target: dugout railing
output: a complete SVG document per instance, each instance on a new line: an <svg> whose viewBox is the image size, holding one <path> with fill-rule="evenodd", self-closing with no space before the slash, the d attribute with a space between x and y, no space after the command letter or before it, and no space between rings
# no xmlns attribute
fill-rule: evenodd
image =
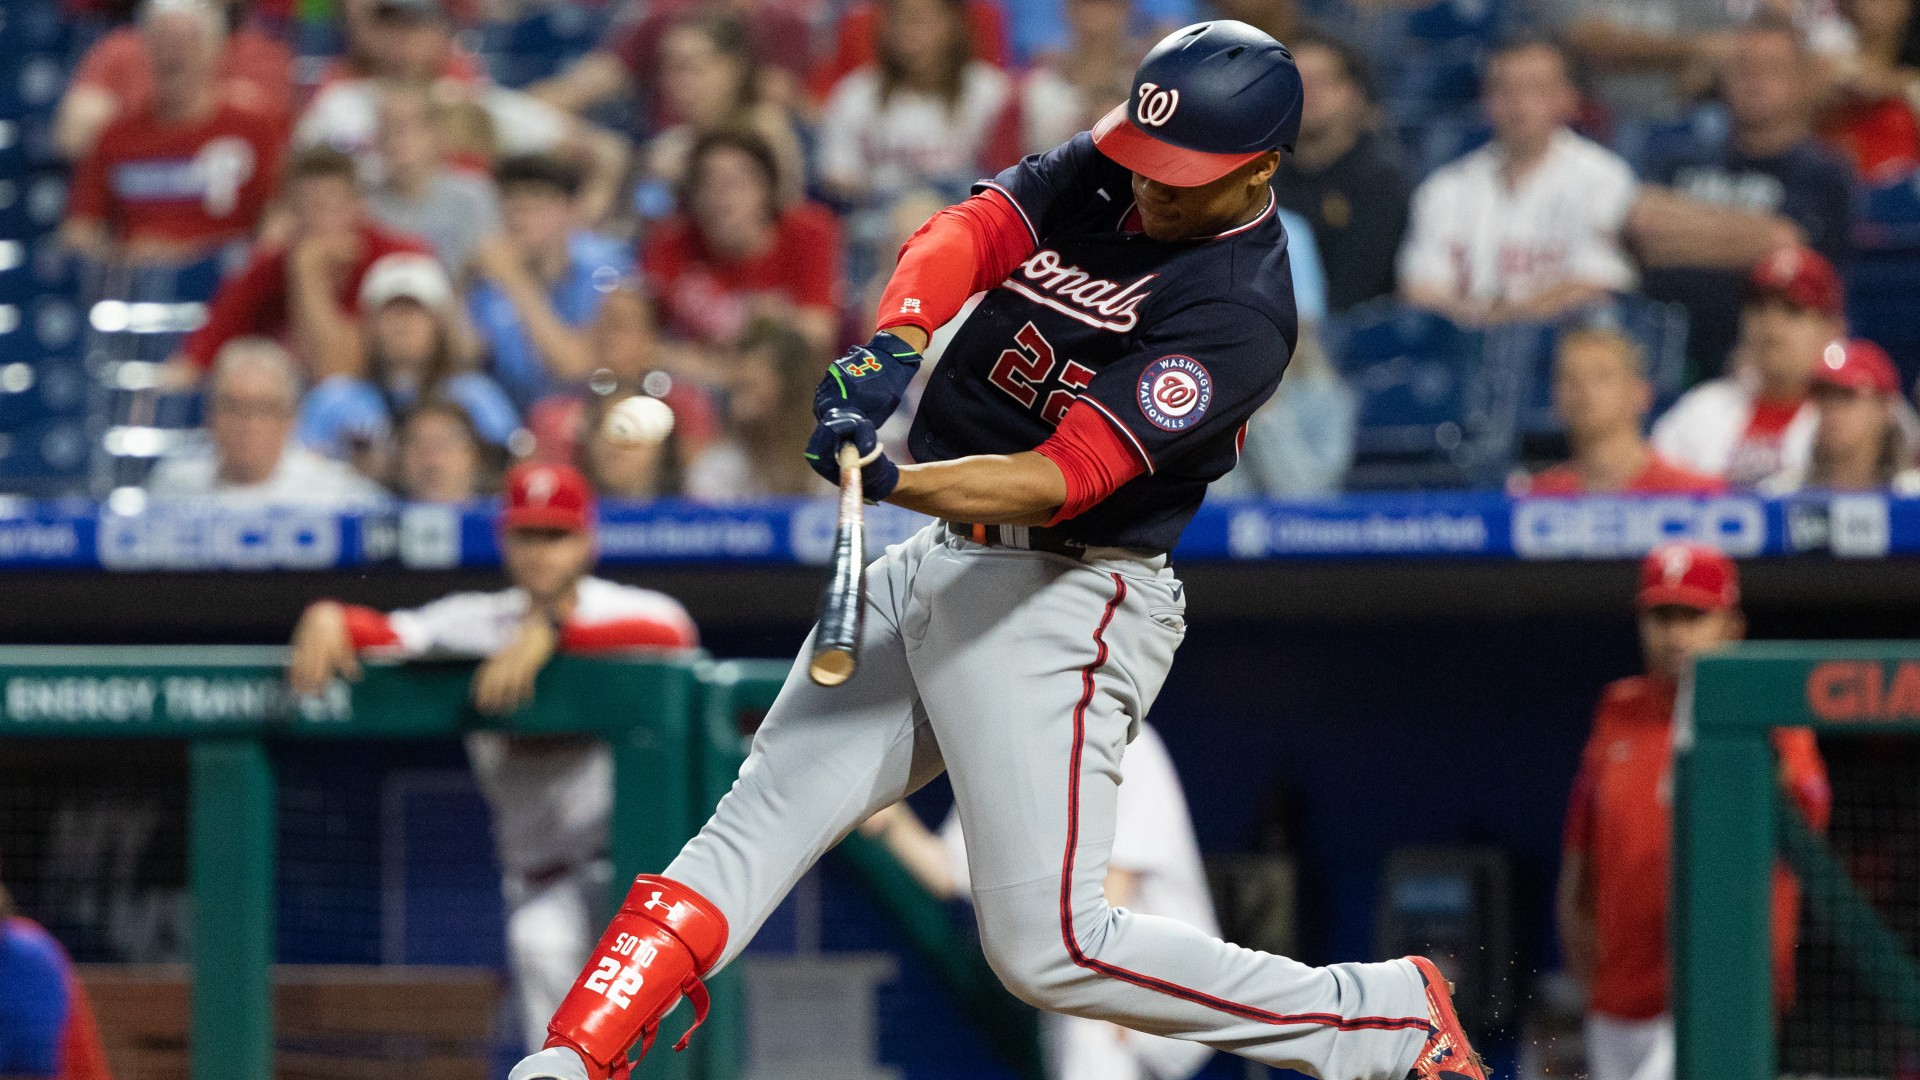
<svg viewBox="0 0 1920 1080"><path fill-rule="evenodd" d="M557 657L540 675L533 701L507 718L483 719L469 705L472 663L369 664L358 683L337 682L318 698L296 699L284 682L285 649L274 647L18 647L0 649L0 738L179 738L188 742L188 884L193 898L189 1056L194 1080L262 1080L273 1075L272 965L274 960L276 783L268 745L271 740L451 737L480 728L528 734L589 734L605 739L613 752L615 788L611 844L617 892L638 871L664 867L716 804L737 771L744 743L739 713L771 704L786 664L685 659ZM740 1009L723 1006L687 1054L653 1053L637 1074L667 1080L720 1080L739 1075ZM737 975L722 973L715 988L737 1005Z"/></svg>
<svg viewBox="0 0 1920 1080"><path fill-rule="evenodd" d="M1678 1080L1773 1080L1778 1074L1771 955L1771 873L1778 859L1800 878L1805 925L1818 926L1883 1014L1920 1040L1920 978L1912 943L1904 940L1780 793L1776 760L1769 733L1777 727L1812 727L1823 740L1920 733L1920 642L1749 643L1700 659L1681 705L1675 755L1675 851L1671 925Z"/></svg>

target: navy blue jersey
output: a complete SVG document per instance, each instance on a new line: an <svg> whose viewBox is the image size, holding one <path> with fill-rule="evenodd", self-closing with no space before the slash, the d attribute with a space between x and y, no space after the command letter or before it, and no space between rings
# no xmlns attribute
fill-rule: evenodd
<svg viewBox="0 0 1920 1080"><path fill-rule="evenodd" d="M986 293L949 344L926 388L908 442L917 462L1030 451L1047 439L1075 400L1088 401L1117 428L1147 470L1098 504L1052 531L1090 545L1169 551L1202 502L1208 484L1235 467L1243 424L1275 391L1296 342L1297 324L1284 231L1270 204L1254 221L1210 238L1168 243L1125 228L1133 208L1130 171L1101 155L1085 132L1046 154L1030 157L974 190L996 189L1016 203L1033 233L1036 250L1004 283Z"/></svg>

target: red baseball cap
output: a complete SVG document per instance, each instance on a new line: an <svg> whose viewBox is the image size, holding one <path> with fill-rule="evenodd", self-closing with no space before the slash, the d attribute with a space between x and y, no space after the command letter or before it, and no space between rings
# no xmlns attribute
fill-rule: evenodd
<svg viewBox="0 0 1920 1080"><path fill-rule="evenodd" d="M505 477L505 502L499 523L503 529L529 528L556 529L577 532L591 532L594 524L595 500L590 484L578 470L569 465L528 462L514 466Z"/></svg>
<svg viewBox="0 0 1920 1080"><path fill-rule="evenodd" d="M1821 362L1815 366L1812 375L1813 381L1856 391L1868 390L1884 398L1899 395L1899 375L1892 361L1878 345L1866 339L1855 338L1830 343L1823 350Z"/></svg>
<svg viewBox="0 0 1920 1080"><path fill-rule="evenodd" d="M1734 562L1717 548L1694 542L1672 542L1656 546L1642 561L1637 602L1642 611L1664 606L1679 606L1709 611L1731 609L1739 604L1738 570Z"/></svg>
<svg viewBox="0 0 1920 1080"><path fill-rule="evenodd" d="M1754 268L1749 277L1747 291L1748 303L1760 299L1779 298L1799 307L1818 311L1830 317L1839 317L1844 311L1843 291L1839 277L1832 263L1813 249L1802 247L1786 247L1777 249L1762 259Z"/></svg>

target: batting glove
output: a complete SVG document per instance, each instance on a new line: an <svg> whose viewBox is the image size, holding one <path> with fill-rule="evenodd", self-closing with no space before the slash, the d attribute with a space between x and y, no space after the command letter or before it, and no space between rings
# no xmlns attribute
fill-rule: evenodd
<svg viewBox="0 0 1920 1080"><path fill-rule="evenodd" d="M867 501L880 502L893 492L900 478L899 467L884 455L884 449L878 442L873 422L859 413L843 410L833 410L816 426L804 454L814 471L837 487L840 481L838 450L843 443L851 442L861 455L863 496Z"/></svg>
<svg viewBox="0 0 1920 1080"><path fill-rule="evenodd" d="M918 370L922 355L902 339L882 330L865 346L856 347L832 363L816 391L814 409L815 418L824 421L831 410L852 410L871 420L876 426L884 423L894 412Z"/></svg>

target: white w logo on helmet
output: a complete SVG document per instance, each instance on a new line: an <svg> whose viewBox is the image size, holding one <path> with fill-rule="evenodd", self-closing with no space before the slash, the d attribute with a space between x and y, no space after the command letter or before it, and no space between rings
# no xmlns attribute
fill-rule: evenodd
<svg viewBox="0 0 1920 1080"><path fill-rule="evenodd" d="M1163 126L1174 114L1179 104L1180 94L1177 89L1161 87L1152 82L1143 82L1139 85L1136 118L1140 124L1155 127Z"/></svg>

